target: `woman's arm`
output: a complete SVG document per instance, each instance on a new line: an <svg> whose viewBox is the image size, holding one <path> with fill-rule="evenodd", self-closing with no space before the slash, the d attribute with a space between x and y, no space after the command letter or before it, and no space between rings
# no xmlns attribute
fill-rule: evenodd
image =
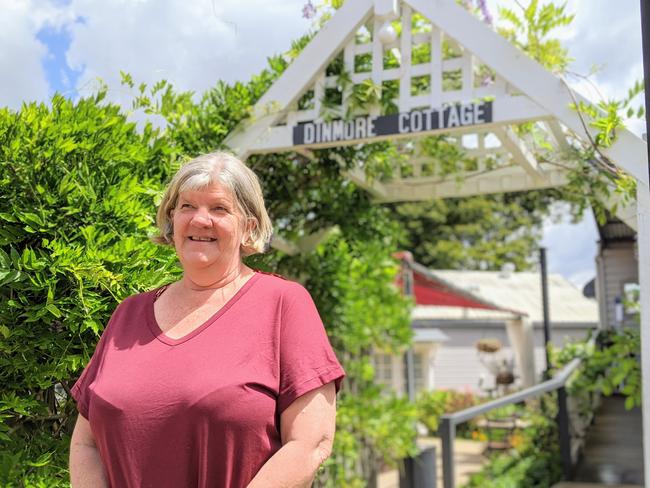
<svg viewBox="0 0 650 488"><path fill-rule="evenodd" d="M70 475L72 488L103 488L108 487L103 465L94 438L89 422L84 416L79 413L71 439L70 452Z"/></svg>
<svg viewBox="0 0 650 488"><path fill-rule="evenodd" d="M284 410L281 416L281 435L283 446L263 466L247 488L301 488L310 486L319 467L330 455L334 438L336 410L335 402L336 396L334 383L331 382L298 398Z"/></svg>

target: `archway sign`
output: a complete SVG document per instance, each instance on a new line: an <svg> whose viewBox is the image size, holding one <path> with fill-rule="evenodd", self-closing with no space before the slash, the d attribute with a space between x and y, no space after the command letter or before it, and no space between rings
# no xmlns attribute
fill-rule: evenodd
<svg viewBox="0 0 650 488"><path fill-rule="evenodd" d="M452 0L349 0L329 20L254 107L252 117L237 127L228 137L225 143L242 158L261 153L295 151L310 157L312 149L365 143L389 139L409 145L409 168L388 181L367 181L361 168L346 171L350 179L371 193L377 202L412 201L556 187L567 183L567 169L536 159L535 154L543 153L547 147L559 152L570 147L572 139L588 138L589 127L570 106L577 102L589 102ZM615 144L603 151L611 161L637 181L637 206L618 207L617 216L638 232L639 273L641 287L643 418L650 419L650 196L646 142L626 130L618 130ZM417 149L419 136L448 134L461 151L478 162L474 170L446 177L430 172L431 158ZM369 82L380 90L392 82L396 110L385 116L377 105L363 110L350 108L350 86ZM332 74L332 62L342 64L349 83L336 106L322 103L328 91L339 85L340 74ZM295 244L276 239L273 246L291 253L313 246L320 236L314 234ZM650 478L650 420L644 422L644 454L646 478ZM535 136L517 134L515 125L532 122ZM429 56L413 56L426 44ZM384 58L389 52L394 62L386 65Z"/></svg>

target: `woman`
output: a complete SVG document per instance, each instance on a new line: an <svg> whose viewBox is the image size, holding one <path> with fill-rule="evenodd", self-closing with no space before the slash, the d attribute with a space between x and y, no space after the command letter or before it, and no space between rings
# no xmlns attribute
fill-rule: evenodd
<svg viewBox="0 0 650 488"><path fill-rule="evenodd" d="M179 281L159 289L126 298L115 310L86 369L72 389L80 413L72 436L70 459L72 488L93 487L309 487L319 466L329 455L334 435L335 395L345 374L332 351L312 299L302 285L244 266L241 257L264 250L272 230L255 174L233 156L220 152L195 158L180 169L170 183L157 214L158 242L174 246L184 273Z"/></svg>

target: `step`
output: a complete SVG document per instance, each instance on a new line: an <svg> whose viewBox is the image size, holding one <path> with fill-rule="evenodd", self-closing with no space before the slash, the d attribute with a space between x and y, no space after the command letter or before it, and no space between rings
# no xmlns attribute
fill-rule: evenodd
<svg viewBox="0 0 650 488"><path fill-rule="evenodd" d="M640 485L620 484L613 485L609 484L594 483L582 482L570 482L564 481L553 485L553 488L605 488L603 487L612 488L644 488Z"/></svg>

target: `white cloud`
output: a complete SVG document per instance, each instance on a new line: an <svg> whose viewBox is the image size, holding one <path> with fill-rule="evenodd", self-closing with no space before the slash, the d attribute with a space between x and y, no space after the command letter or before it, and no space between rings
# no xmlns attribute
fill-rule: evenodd
<svg viewBox="0 0 650 488"><path fill-rule="evenodd" d="M82 20L71 27L72 42L66 58L73 69L83 70L77 85L83 90L87 83L100 76L113 89L112 99L131 98L125 93L119 94L119 70L131 73L136 82L152 83L161 79L167 79L179 89L200 93L215 85L217 81L246 80L265 66L267 56L288 50L291 41L308 30L310 24L300 17L301 0L270 2L258 0L197 0L189 2L182 0L142 0L138 1L110 0L99 2L91 0L73 0L71 7Z"/></svg>
<svg viewBox="0 0 650 488"><path fill-rule="evenodd" d="M574 59L573 68L584 74L588 73L591 66L601 66L601 70L595 76L599 83L606 85L606 90L612 97L623 93L627 87L622 82L634 76L638 79L642 71L638 71L642 57L641 40L641 29L639 3L629 0L625 2L612 2L608 0L572 0L569 5L576 14L574 24L573 37L566 42Z"/></svg>
<svg viewBox="0 0 650 488"><path fill-rule="evenodd" d="M36 38L36 34L44 21L40 11L38 15L33 15L36 6L27 1L0 0L0 67L2 75L2 88L0 92L0 106L7 106L16 110L23 101L34 100L40 101L46 99L48 92L48 86L43 68L40 61L47 53L47 47Z"/></svg>
<svg viewBox="0 0 650 488"><path fill-rule="evenodd" d="M566 13L575 15L573 22L569 26L558 29L551 34L560 39L565 47L569 48L569 54L574 60L569 67L567 79L573 88L591 100L623 98L634 82L643 78L640 11L638 2L631 0L616 2L609 0L567 0ZM520 13L519 8L514 0L487 0L496 17L497 6L502 5ZM589 81L573 75L589 76ZM596 72L592 74L592 68L596 68ZM563 2L555 0L556 5Z"/></svg>

